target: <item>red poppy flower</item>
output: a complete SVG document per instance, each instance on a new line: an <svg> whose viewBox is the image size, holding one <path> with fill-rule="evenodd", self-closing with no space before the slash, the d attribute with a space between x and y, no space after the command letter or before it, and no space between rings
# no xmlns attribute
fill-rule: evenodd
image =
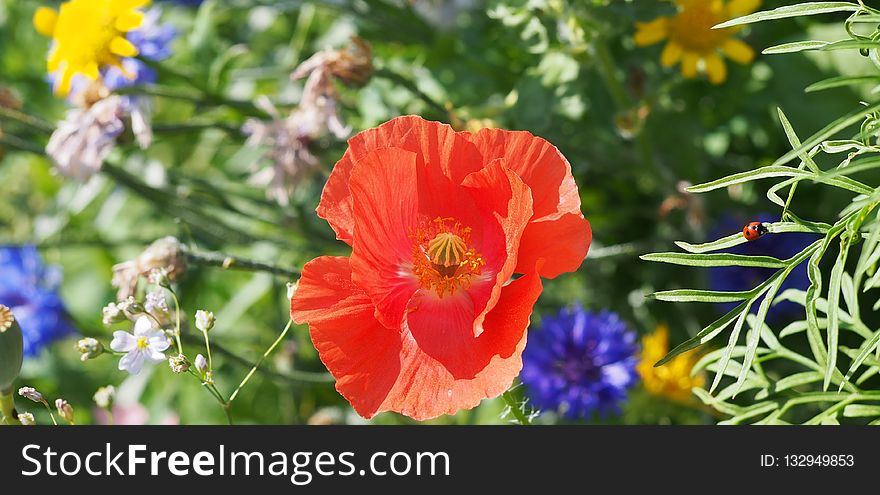
<svg viewBox="0 0 880 495"><path fill-rule="evenodd" d="M568 162L552 144L529 133L487 129L475 134L456 131L442 124L406 115L354 136L327 182L317 212L353 250L350 257L319 257L306 264L291 303L291 317L298 323L309 323L311 338L327 368L336 379L336 387L360 415L368 418L381 411L394 411L421 420L476 406L482 399L497 396L508 388L521 369L521 357L531 310L542 289L541 279L578 269L592 241L590 227L580 211L580 199Z"/></svg>

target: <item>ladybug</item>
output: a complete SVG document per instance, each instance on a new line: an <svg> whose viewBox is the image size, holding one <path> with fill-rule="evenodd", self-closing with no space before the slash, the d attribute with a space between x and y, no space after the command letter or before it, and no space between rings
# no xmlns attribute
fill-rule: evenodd
<svg viewBox="0 0 880 495"><path fill-rule="evenodd" d="M747 224L743 229L743 235L748 241L752 241L756 240L760 237L769 232L768 228L767 228L763 222L754 221Z"/></svg>

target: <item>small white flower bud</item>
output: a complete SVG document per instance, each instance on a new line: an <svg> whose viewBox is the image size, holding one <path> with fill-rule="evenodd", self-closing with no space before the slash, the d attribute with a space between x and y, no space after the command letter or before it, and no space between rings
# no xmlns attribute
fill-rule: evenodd
<svg viewBox="0 0 880 495"><path fill-rule="evenodd" d="M80 359L85 362L86 361L94 358L100 355L104 352L104 347L99 341L93 338L85 338L79 340L76 344L76 349L81 353Z"/></svg>
<svg viewBox="0 0 880 495"><path fill-rule="evenodd" d="M124 312L121 307L116 304L111 302L106 306L102 310L102 320L104 325L107 326L123 321L126 319Z"/></svg>
<svg viewBox="0 0 880 495"><path fill-rule="evenodd" d="M23 397L28 399L34 402L40 403L44 401L42 394L35 389L31 387L23 387L18 390L18 394Z"/></svg>
<svg viewBox="0 0 880 495"><path fill-rule="evenodd" d="M202 310L198 310L195 315L196 327L203 332L209 332L213 327L215 323L214 313Z"/></svg>
<svg viewBox="0 0 880 495"><path fill-rule="evenodd" d="M287 299L290 300L293 298L296 288L296 284L292 283L287 283Z"/></svg>
<svg viewBox="0 0 880 495"><path fill-rule="evenodd" d="M93 398L97 406L103 409L111 409L114 402L116 391L114 385L110 385L99 388L94 395Z"/></svg>
<svg viewBox="0 0 880 495"><path fill-rule="evenodd" d="M204 374L208 368L208 364L206 358L202 354L198 354L195 359L194 364L196 368L199 372Z"/></svg>
<svg viewBox="0 0 880 495"><path fill-rule="evenodd" d="M33 414L27 412L23 412L18 414L18 419L22 426L30 426L37 425Z"/></svg>
<svg viewBox="0 0 880 495"><path fill-rule="evenodd" d="M55 402L56 408L60 417L69 423L73 424L73 409L71 405L65 399L58 398Z"/></svg>

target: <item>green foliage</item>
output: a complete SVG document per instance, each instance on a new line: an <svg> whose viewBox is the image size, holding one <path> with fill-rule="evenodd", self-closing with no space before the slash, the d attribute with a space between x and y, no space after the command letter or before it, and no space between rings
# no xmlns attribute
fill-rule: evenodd
<svg viewBox="0 0 880 495"><path fill-rule="evenodd" d="M880 276L876 266L880 256L879 187L852 177L878 167L878 129L876 122L880 103L865 103L801 141L781 108L778 116L792 149L771 164L691 187L689 191L701 193L766 179L781 180L768 189L766 198L782 208L782 221L768 226L771 237L799 231L819 233L819 238L789 260L710 253L748 241L738 232L713 242L699 245L676 243L691 254L661 253L642 256L645 260L704 267L734 264L775 268L776 272L749 292L725 293L690 289L656 292L654 298L679 302L745 301L673 350L656 365L663 365L675 356L712 340L733 324L725 347L705 354L693 372L705 369L715 374L710 388L693 390L705 404L730 417L723 423L800 424L880 421L876 383L880 353L880 330L872 330L874 315L862 310ZM811 50L859 49L876 63L880 28L860 35L852 27L868 19L875 23L879 12L860 3L812 2L752 14L719 25L725 27L776 19L843 11L853 12L844 23L851 39L836 42L810 41L787 43L767 49L763 53L784 53ZM821 222L804 220L793 212L800 184L811 184L846 191L850 201L834 217L825 209ZM778 332L770 328L765 319L772 306L783 301L792 301L804 307L804 320L794 322ZM779 293L781 284L795 267L806 261L810 285L806 291L792 289ZM808 87L807 92L875 82L877 75L854 77L835 77ZM860 122L858 133L841 136ZM746 331L743 346L740 337L744 327ZM818 163L833 163L823 169ZM785 165L797 160L798 167ZM757 315L749 312L757 304ZM787 189L784 200L779 194Z"/></svg>

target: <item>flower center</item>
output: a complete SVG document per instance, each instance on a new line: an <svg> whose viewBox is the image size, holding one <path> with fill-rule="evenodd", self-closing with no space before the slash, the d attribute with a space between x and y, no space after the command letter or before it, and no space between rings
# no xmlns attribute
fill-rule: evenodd
<svg viewBox="0 0 880 495"><path fill-rule="evenodd" d="M413 273L418 278L422 288L433 290L440 298L453 294L458 290L469 288L473 277L480 275L485 262L477 251L470 246L470 227L464 227L453 218L437 218L423 223L415 233L410 235L413 240Z"/></svg>
<svg viewBox="0 0 880 495"><path fill-rule="evenodd" d="M148 339L145 337L139 337L137 340L137 348L142 349L147 349L148 347Z"/></svg>
<svg viewBox="0 0 880 495"><path fill-rule="evenodd" d="M678 14L670 19L670 39L678 43L688 50L703 53L719 47L723 41L729 37L728 29L712 30L713 26L725 21L723 2L716 0L691 0L684 4Z"/></svg>

